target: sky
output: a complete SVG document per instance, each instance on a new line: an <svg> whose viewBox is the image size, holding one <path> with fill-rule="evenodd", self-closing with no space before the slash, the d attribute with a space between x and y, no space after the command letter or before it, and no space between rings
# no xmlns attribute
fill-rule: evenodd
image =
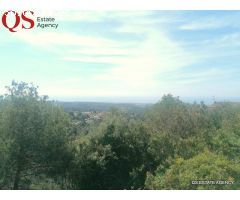
<svg viewBox="0 0 240 200"><path fill-rule="evenodd" d="M39 86L41 95L49 95L51 99L71 101L106 101L129 102L154 102L160 99L165 94L170 93L184 99L202 100L206 99L225 100L240 100L240 11L71 11L62 11L52 12L35 12L35 16L54 17L59 25L57 29L41 29L36 27L32 30L19 31L15 33L11 33L0 24L0 94L5 92L4 86L9 85L12 80L30 82Z"/></svg>

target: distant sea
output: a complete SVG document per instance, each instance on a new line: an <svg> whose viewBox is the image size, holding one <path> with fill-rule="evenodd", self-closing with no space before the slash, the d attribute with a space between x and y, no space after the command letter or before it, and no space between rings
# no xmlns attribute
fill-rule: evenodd
<svg viewBox="0 0 240 200"><path fill-rule="evenodd" d="M68 102L97 102L116 103L123 103L152 104L157 102L162 99L161 98L161 97L115 97L61 97L60 96L56 97L50 98L50 100L54 100ZM215 102L213 101L220 102L240 102L240 97L180 97L182 96L178 97L184 102L189 103L195 103L193 102L200 103L202 100L205 104L209 105L213 103Z"/></svg>

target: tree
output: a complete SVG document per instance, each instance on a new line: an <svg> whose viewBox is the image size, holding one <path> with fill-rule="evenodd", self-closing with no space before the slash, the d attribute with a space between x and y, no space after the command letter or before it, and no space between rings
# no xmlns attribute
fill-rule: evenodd
<svg viewBox="0 0 240 200"><path fill-rule="evenodd" d="M143 124L137 121L129 119L124 113L115 110L106 118L94 132L90 133L86 136L80 137L76 142L76 150L74 162L74 166L71 168L73 173L72 177L76 188L79 189L132 189L143 188L145 180L145 175L148 170L148 156L147 147L148 149L149 136Z"/></svg>
<svg viewBox="0 0 240 200"><path fill-rule="evenodd" d="M190 159L185 160L181 158L177 158L168 170L163 174L161 174L161 169L160 171L156 170L155 176L149 173L145 185L147 189L239 189L238 181L240 177L240 168L239 161L230 160L226 157L220 154L211 153L207 150ZM197 185L195 181L201 181ZM223 183L219 181L227 181ZM215 182L209 182L213 180Z"/></svg>
<svg viewBox="0 0 240 200"><path fill-rule="evenodd" d="M42 97L39 96L37 88L32 84L21 82L20 83L13 81L11 86L7 87L8 93L4 95L1 108L1 124L0 140L3 144L4 149L2 151L9 153L2 153L7 156L7 161L9 169L4 172L5 178L10 182L13 189L28 188L31 183L31 178L38 175L40 173L48 173L51 175L58 173L63 173L64 161L65 161L62 156L66 154L68 140L67 138L69 127L69 123L68 116L64 113L60 107L55 105L54 103L48 102L46 96Z"/></svg>
<svg viewBox="0 0 240 200"><path fill-rule="evenodd" d="M204 103L196 104L183 103L178 97L166 95L156 104L148 107L143 115L136 112L125 112L115 109L105 113L103 119L97 122L87 123L82 112L66 113L57 103L48 101L47 96L39 96L37 87L32 84L14 81L7 88L7 94L0 96L0 189L240 189L236 183L240 178L240 139L240 106L236 103L215 103L208 107ZM220 184L216 181L234 182L236 184Z"/></svg>

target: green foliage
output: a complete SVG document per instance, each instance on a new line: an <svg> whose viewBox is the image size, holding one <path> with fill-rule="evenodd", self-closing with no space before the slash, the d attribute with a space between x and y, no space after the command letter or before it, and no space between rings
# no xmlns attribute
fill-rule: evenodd
<svg viewBox="0 0 240 200"><path fill-rule="evenodd" d="M1 182L8 182L10 188L16 189L29 187L29 181L33 175L41 173L49 173L49 175L61 174L65 165L63 156L67 149L66 146L68 139L67 135L69 127L69 123L67 115L58 107L51 103L46 101L45 97L39 97L36 89L33 85L29 85L25 83L19 83L13 82L12 86L8 87L8 93L4 97L1 108L1 117L0 121L1 127L0 138L1 144L1 151L4 157L3 162L8 163L8 168L4 168L4 163L1 167L4 175ZM2 187L6 187L5 183Z"/></svg>
<svg viewBox="0 0 240 200"><path fill-rule="evenodd" d="M98 129L86 136L80 138L76 143L75 165L72 169L74 182L77 188L84 189L123 189L138 188L144 186L145 175L147 166L147 152L149 136L146 131L145 127L139 122L133 121L124 116L124 114L117 111L112 112L114 113L109 114L108 118L100 125Z"/></svg>
<svg viewBox="0 0 240 200"><path fill-rule="evenodd" d="M204 104L188 104L183 102L177 97L166 95L157 103L144 109L141 106L141 112L134 109L127 110L121 109L112 109L104 114L100 120L87 123L86 116L77 109L77 113L71 107L69 113L65 112L58 104L47 100L47 96L39 96L37 87L32 84L14 82L7 88L7 93L0 97L0 189L239 189L240 163L240 105L233 103L215 103L209 107ZM192 181L229 181L234 181L234 184L192 184ZM122 105L125 109L130 105Z"/></svg>
<svg viewBox="0 0 240 200"><path fill-rule="evenodd" d="M218 130L218 131L212 141L212 149L217 152L225 155L231 159L239 159L240 157L240 115L236 115L237 121L233 121L225 120L223 122L223 128Z"/></svg>
<svg viewBox="0 0 240 200"><path fill-rule="evenodd" d="M230 160L226 157L222 155L209 152L210 151L204 151L204 152L190 159L186 160L181 158L177 158L168 170L162 175L157 169L155 177L149 173L146 182L146 188L149 189L239 189L238 183L240 176L240 163ZM222 184L216 181L228 181L228 184ZM203 183L196 184L196 181L206 181L205 184ZM208 182L210 181L214 181L214 183Z"/></svg>

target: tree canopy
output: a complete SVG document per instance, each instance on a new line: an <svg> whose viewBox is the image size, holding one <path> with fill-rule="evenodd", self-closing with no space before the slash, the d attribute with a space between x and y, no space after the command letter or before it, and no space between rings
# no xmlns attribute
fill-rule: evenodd
<svg viewBox="0 0 240 200"><path fill-rule="evenodd" d="M40 96L37 87L33 84L13 81L11 85L5 88L7 92L0 97L0 189L239 189L240 171L240 105L232 103L216 103L210 106L203 103L185 103L170 94L163 96L161 100L154 105L146 107L143 112L124 111L114 108L102 114L102 118L94 121L94 115L88 122L86 117L92 113L75 113L74 109L68 112L58 103L48 100L47 96Z"/></svg>

